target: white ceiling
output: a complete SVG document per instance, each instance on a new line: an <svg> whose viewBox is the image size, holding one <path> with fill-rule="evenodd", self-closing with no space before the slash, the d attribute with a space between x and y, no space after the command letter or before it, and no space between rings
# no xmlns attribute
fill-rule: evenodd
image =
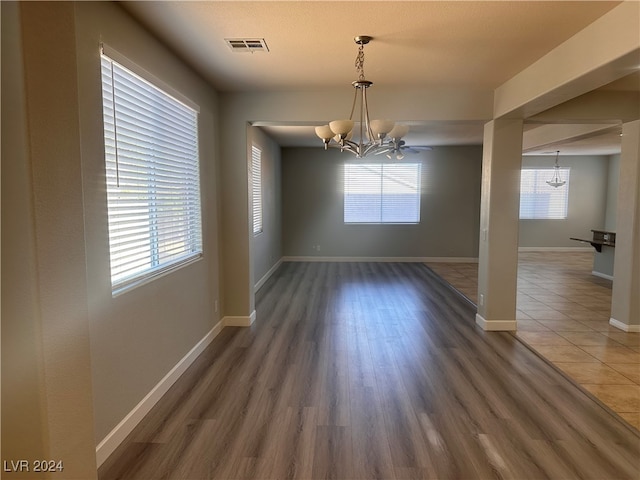
<svg viewBox="0 0 640 480"><path fill-rule="evenodd" d="M370 35L375 38L365 49L367 79L389 87L440 87L447 86L487 89L495 88L617 5L618 1L347 1L304 1L199 1L195 2L149 1L120 2L126 9L221 92L242 91L266 91L334 87L352 88L350 84L355 78L354 60L358 49L352 38L357 35ZM482 140L482 123L422 123L416 122L411 128L407 143L425 145L480 144ZM264 126L265 130L283 146L319 146L312 126ZM264 38L270 52L233 53L225 43L224 38ZM617 89L638 89L638 77L611 87ZM573 148L582 151L595 148L602 143L582 141ZM609 135L603 148L611 150L613 137Z"/></svg>

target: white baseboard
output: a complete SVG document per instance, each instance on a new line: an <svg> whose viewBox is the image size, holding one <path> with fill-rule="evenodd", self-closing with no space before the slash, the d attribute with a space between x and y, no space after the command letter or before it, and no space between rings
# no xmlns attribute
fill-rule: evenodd
<svg viewBox="0 0 640 480"><path fill-rule="evenodd" d="M224 326L243 327L249 327L255 322L256 318L256 311L254 310L250 316L226 316L223 318Z"/></svg>
<svg viewBox="0 0 640 480"><path fill-rule="evenodd" d="M488 331L516 331L517 324L516 320L487 320L483 318L480 314L476 314L476 324L480 326L483 330Z"/></svg>
<svg viewBox="0 0 640 480"><path fill-rule="evenodd" d="M254 287L255 291L259 290L270 277L275 273L282 263L282 259L278 260L274 266L256 283Z"/></svg>
<svg viewBox="0 0 640 480"><path fill-rule="evenodd" d="M593 247L519 247L518 250L520 252L594 252Z"/></svg>
<svg viewBox="0 0 640 480"><path fill-rule="evenodd" d="M479 261L478 257L426 257L419 262L426 263L478 263Z"/></svg>
<svg viewBox="0 0 640 480"><path fill-rule="evenodd" d="M622 322L611 317L609 323L611 325L625 332L632 333L640 333L640 325L637 324L633 325L629 325Z"/></svg>
<svg viewBox="0 0 640 480"><path fill-rule="evenodd" d="M224 325L220 320L157 384L124 418L96 447L96 458L98 467L102 465L106 460L133 430L144 417L155 405L160 399L179 378L220 332Z"/></svg>
<svg viewBox="0 0 640 480"><path fill-rule="evenodd" d="M614 279L615 278L611 275L609 275L599 272L595 271L591 271L592 275L609 280L613 281Z"/></svg>
<svg viewBox="0 0 640 480"><path fill-rule="evenodd" d="M478 263L478 257L354 257L340 256L336 257L306 256L285 256L282 260L286 262L376 262L381 263L386 262L409 263Z"/></svg>

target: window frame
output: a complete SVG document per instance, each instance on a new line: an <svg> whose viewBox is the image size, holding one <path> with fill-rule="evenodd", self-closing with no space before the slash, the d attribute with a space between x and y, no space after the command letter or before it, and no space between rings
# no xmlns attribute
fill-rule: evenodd
<svg viewBox="0 0 640 480"><path fill-rule="evenodd" d="M422 162L416 162L399 163L395 162L345 162L343 168L343 221L344 225L419 225L421 220L422 182ZM347 171L359 167L364 168L368 167L379 168L380 186L379 190L370 194L379 196L379 205L375 205L373 208L379 209L379 221L348 221L348 198L353 190L353 186L348 186L349 176L358 172ZM385 193L385 174L384 172L385 168L392 169L396 167L413 167L416 169L415 174L415 187L409 187L415 190L412 194L415 205L416 216L410 220L404 221L400 221L396 219L384 220L385 211L395 203L390 200L391 193ZM375 187L374 183L365 185Z"/></svg>
<svg viewBox="0 0 640 480"><path fill-rule="evenodd" d="M100 53L105 177L111 288L113 297L197 261L204 255L202 219L198 106L175 91L137 65L107 46L101 45ZM176 134L175 127L183 127L187 129ZM162 108L169 113L158 113Z"/></svg>
<svg viewBox="0 0 640 480"><path fill-rule="evenodd" d="M569 203L570 167L560 167L560 176L567 184L557 188L547 185L546 181L552 178L554 174L554 167L537 167L533 166L521 168L520 178L519 201L519 220L566 220L569 215ZM549 213L553 207L550 198L549 205L544 214L543 206L539 205L542 201L541 196L547 191L549 196L561 193L563 205L559 207L559 214ZM524 176L526 172L534 172L535 179L532 183L533 192L523 192ZM527 197L524 195L530 195L531 202L528 208L523 206L523 202ZM533 212L528 216L523 216L523 209Z"/></svg>
<svg viewBox="0 0 640 480"><path fill-rule="evenodd" d="M262 179L262 149L255 144L251 146L251 184L252 206L252 227L253 235L257 236L264 232L264 217Z"/></svg>

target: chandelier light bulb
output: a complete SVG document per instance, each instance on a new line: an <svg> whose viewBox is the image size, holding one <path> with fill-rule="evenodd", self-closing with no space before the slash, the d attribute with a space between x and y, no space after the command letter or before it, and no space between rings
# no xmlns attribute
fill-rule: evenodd
<svg viewBox="0 0 640 480"><path fill-rule="evenodd" d="M343 120L335 120L330 122L329 126L334 135L338 135L342 138L346 138L347 135L352 131L354 123L353 120L347 119Z"/></svg>
<svg viewBox="0 0 640 480"><path fill-rule="evenodd" d="M370 123L371 129L376 139L383 139L387 134L393 130L395 122L391 120L381 120L372 120Z"/></svg>
<svg viewBox="0 0 640 480"><path fill-rule="evenodd" d="M349 141L352 139L353 135L353 130L349 132L344 138L339 135L336 135L333 137L336 142L340 143L341 140L345 140Z"/></svg>
<svg viewBox="0 0 640 480"><path fill-rule="evenodd" d="M407 134L409 130L409 126L408 125L400 124L396 124L390 132L388 132L388 136L395 141L399 140Z"/></svg>
<svg viewBox="0 0 640 480"><path fill-rule="evenodd" d="M333 131L330 129L329 125L322 125L324 126L319 126L315 127L315 132L318 137L326 141L329 141L334 135Z"/></svg>

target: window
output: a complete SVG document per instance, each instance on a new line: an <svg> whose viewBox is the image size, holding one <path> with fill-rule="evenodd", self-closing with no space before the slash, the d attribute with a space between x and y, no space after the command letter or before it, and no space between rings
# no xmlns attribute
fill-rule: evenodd
<svg viewBox="0 0 640 480"><path fill-rule="evenodd" d="M554 173L554 169L544 168L546 169L521 169L521 176L520 199L520 219L563 219L567 218L569 181L570 168L560 168L560 177L567 182L564 186L556 188L550 186L545 182L551 179Z"/></svg>
<svg viewBox="0 0 640 480"><path fill-rule="evenodd" d="M101 62L109 240L112 290L114 294L199 258L202 254L202 245L198 147L198 112L158 88L107 56L102 54Z"/></svg>
<svg viewBox="0 0 640 480"><path fill-rule="evenodd" d="M369 164L347 163L344 167L344 223L389 223L393 224L410 223L420 223L420 177L421 167L420 163L410 164Z"/></svg>
<svg viewBox="0 0 640 480"><path fill-rule="evenodd" d="M252 161L251 165L252 181L252 198L253 210L252 214L253 218L253 232L255 236L263 231L262 193L261 155L261 150L253 145L252 147Z"/></svg>

